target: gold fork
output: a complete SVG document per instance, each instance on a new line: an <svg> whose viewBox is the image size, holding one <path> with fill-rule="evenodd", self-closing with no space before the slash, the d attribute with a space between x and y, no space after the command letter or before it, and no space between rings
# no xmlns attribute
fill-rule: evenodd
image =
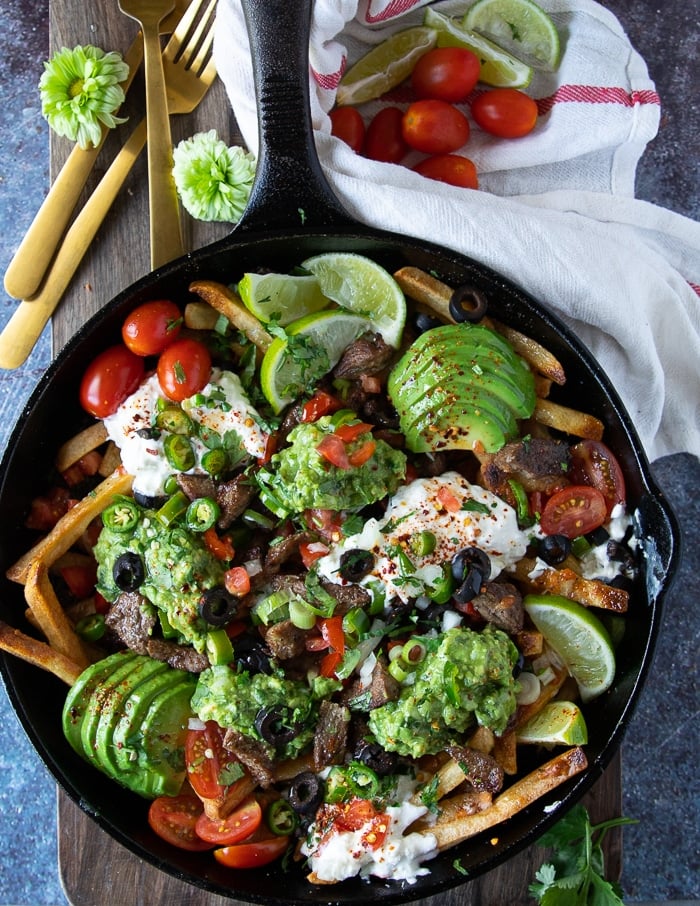
<svg viewBox="0 0 700 906"><path fill-rule="evenodd" d="M28 300L22 301L0 335L0 368L17 368L26 360L59 302L123 183L146 142L147 131L145 118L136 128L107 171L88 201L67 232L39 293ZM199 8L207 4L199 22L195 26L196 10L187 13L188 21L181 24L170 39L163 54L169 113L191 113L203 98L217 75L210 51L213 43L216 0L193 0L191 6Z"/></svg>
<svg viewBox="0 0 700 906"><path fill-rule="evenodd" d="M85 149L75 144L8 266L4 276L4 286L7 293L14 298L25 299L33 295L38 289L69 221L110 129L103 125L101 141L97 146ZM129 75L121 87L127 92L141 64L143 57L143 40L140 31L122 58L129 67ZM187 11L188 0L177 0L175 10L163 20L160 31L164 34L170 34ZM192 0L196 9L204 0Z"/></svg>

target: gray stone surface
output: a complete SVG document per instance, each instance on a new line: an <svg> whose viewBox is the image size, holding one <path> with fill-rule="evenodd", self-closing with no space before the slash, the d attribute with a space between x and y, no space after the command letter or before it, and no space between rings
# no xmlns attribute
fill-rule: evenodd
<svg viewBox="0 0 700 906"><path fill-rule="evenodd" d="M659 641L654 670L623 744L624 813L641 821L625 831L624 887L627 902L700 900L698 876L697 689L698 615L700 562L699 513L700 462L692 456L674 456L656 462L654 472L676 509L685 533L685 552L677 583L667 602L664 630ZM698 5L674 0L659 5L634 0L611 0L606 5L619 16L633 43L646 59L662 100L662 122L658 138L650 145L638 168L637 195L644 199L698 219L700 199L698 84ZM48 48L47 0L3 0L0 18L0 57L3 62L3 102L0 108L0 268L3 272L48 187L47 129L40 115L36 86ZM5 695L0 694L0 903L29 906L66 904L56 867L55 785L19 726ZM0 449L4 449L12 423L50 359L50 338L48 329L27 364L18 372L0 372ZM11 316L15 304L3 294L0 298L0 327Z"/></svg>

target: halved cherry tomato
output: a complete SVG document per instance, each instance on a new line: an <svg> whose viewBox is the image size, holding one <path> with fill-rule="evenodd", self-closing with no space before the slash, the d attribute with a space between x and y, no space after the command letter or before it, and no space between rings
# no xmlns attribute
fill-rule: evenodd
<svg viewBox="0 0 700 906"><path fill-rule="evenodd" d="M471 106L471 112L475 121L484 131L497 136L507 138L521 137L531 132L537 122L538 110L534 100L519 90L512 88L496 88L485 92L475 99Z"/></svg>
<svg viewBox="0 0 700 906"><path fill-rule="evenodd" d="M243 770L236 758L224 747L225 730L216 722L211 720L206 722L203 729L188 729L185 742L185 761L188 779L195 792L203 798L214 799L224 794L227 789L239 785L239 790L251 783L247 774L228 783L229 778L238 774Z"/></svg>
<svg viewBox="0 0 700 906"><path fill-rule="evenodd" d="M144 363L142 358L134 354L121 343L103 351L88 365L81 382L79 396L82 407L92 415L98 418L104 418L114 413L124 400L136 390L144 377Z"/></svg>
<svg viewBox="0 0 700 906"><path fill-rule="evenodd" d="M250 576L247 570L242 566L235 566L225 572L224 577L224 584L227 591L233 595L242 596L246 595L250 591L251 585Z"/></svg>
<svg viewBox="0 0 700 906"><path fill-rule="evenodd" d="M301 421L306 423L317 421L322 416L336 411L343 406L342 402L336 397L325 391L317 391L302 407Z"/></svg>
<svg viewBox="0 0 700 906"><path fill-rule="evenodd" d="M268 864L281 856L288 847L290 838L283 836L274 836L224 847L214 850L214 855L218 862L228 867L240 869L256 868Z"/></svg>
<svg viewBox="0 0 700 906"><path fill-rule="evenodd" d="M361 435L371 431L373 426L367 423L360 422L353 424L342 424L335 428L335 435L341 438L346 443L350 443L356 439Z"/></svg>
<svg viewBox="0 0 700 906"><path fill-rule="evenodd" d="M601 526L607 517L607 507L605 498L601 492L595 488L583 485L570 485L558 491L549 498L541 514L540 526L546 534L561 534L572 539L585 534Z"/></svg>
<svg viewBox="0 0 700 906"><path fill-rule="evenodd" d="M126 346L134 353L140 356L158 355L169 345L178 338L182 325L182 313L174 302L167 300L155 300L141 305L129 314L122 325L122 338Z"/></svg>
<svg viewBox="0 0 700 906"><path fill-rule="evenodd" d="M427 99L414 102L407 108L402 121L402 134L404 139L412 148L427 154L445 154L455 151L467 142L470 132L469 122L459 109L444 101Z"/></svg>
<svg viewBox="0 0 700 906"><path fill-rule="evenodd" d="M317 444L316 449L321 456L330 463L338 468L346 470L350 468L350 464L347 453L345 444L341 438L335 434L328 434Z"/></svg>
<svg viewBox="0 0 700 906"><path fill-rule="evenodd" d="M163 392L168 399L179 402L202 390L210 380L211 372L211 359L208 349L199 341L188 338L182 338L169 345L159 357L157 368L158 381Z"/></svg>
<svg viewBox="0 0 700 906"><path fill-rule="evenodd" d="M478 179L475 165L470 159L456 154L432 155L415 165L412 169L425 177L444 182L448 184L460 187L474 189L478 189Z"/></svg>
<svg viewBox="0 0 700 906"><path fill-rule="evenodd" d="M163 796L154 799L149 808L148 815L149 825L156 834L169 843L179 848L191 851L203 851L212 848L212 844L205 841L198 837L195 829L198 818L203 814L203 806L200 800L193 794L181 794L173 797Z"/></svg>
<svg viewBox="0 0 700 906"><path fill-rule="evenodd" d="M329 114L331 121L331 133L346 143L357 153L361 153L365 137L365 126L361 115L356 108L349 106L335 107Z"/></svg>
<svg viewBox="0 0 700 906"><path fill-rule="evenodd" d="M396 107L386 107L379 111L370 122L367 128L364 149L364 155L368 158L379 162L400 163L408 151L409 147L403 137L402 130L403 111Z"/></svg>
<svg viewBox="0 0 700 906"><path fill-rule="evenodd" d="M248 796L227 818L215 820L203 813L198 818L195 827L196 834L203 840L220 846L234 844L244 840L257 830L262 820L262 809L254 796Z"/></svg>
<svg viewBox="0 0 700 906"><path fill-rule="evenodd" d="M618 461L610 449L602 442L591 440L583 440L572 448L572 462L571 477L573 482L592 486L598 489L605 497L609 515L616 504L623 504L626 499L626 491L623 473Z"/></svg>
<svg viewBox="0 0 700 906"><path fill-rule="evenodd" d="M463 101L473 89L478 81L480 72L480 62L477 56L466 48L450 47L438 47L429 51L418 60L411 75L411 85L416 95L420 98L438 99L449 102Z"/></svg>

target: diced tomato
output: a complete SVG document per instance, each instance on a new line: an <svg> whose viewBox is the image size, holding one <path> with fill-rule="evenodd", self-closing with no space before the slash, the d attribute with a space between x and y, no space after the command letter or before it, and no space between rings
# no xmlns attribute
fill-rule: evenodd
<svg viewBox="0 0 700 906"><path fill-rule="evenodd" d="M88 564L84 565L71 565L60 568L60 574L71 593L78 601L88 597L94 592L97 575L97 566L96 562L92 561Z"/></svg>
<svg viewBox="0 0 700 906"><path fill-rule="evenodd" d="M195 829L197 821L203 813L203 807L201 801L194 795L188 793L172 797L162 796L155 799L150 805L148 815L148 822L154 832L169 843L179 848L191 851L203 851L211 848L213 845L201 839L197 834Z"/></svg>
<svg viewBox="0 0 700 906"><path fill-rule="evenodd" d="M215 529L211 527L201 534L208 549L213 556L220 560L231 560L236 554L230 539L225 536L219 536Z"/></svg>
<svg viewBox="0 0 700 906"><path fill-rule="evenodd" d="M25 521L26 527L39 531L49 532L60 519L76 502L71 496L67 489L60 487L52 487L46 495L37 497L32 500L30 511Z"/></svg>
<svg viewBox="0 0 700 906"><path fill-rule="evenodd" d="M110 604L99 592L95 592L93 600L94 600L95 610L98 613L104 615L108 612L110 608Z"/></svg>
<svg viewBox="0 0 700 906"><path fill-rule="evenodd" d="M359 830L368 822L377 817L378 813L372 802L366 799L355 797L348 802L339 806L339 812L333 824L340 830L345 831L354 831Z"/></svg>
<svg viewBox="0 0 700 906"><path fill-rule="evenodd" d="M541 515L540 526L545 534L561 534L572 539L592 531L603 524L607 516L607 504L603 494L595 488L584 485L572 485L559 490L549 498Z"/></svg>
<svg viewBox="0 0 700 906"><path fill-rule="evenodd" d="M207 842L221 846L233 844L243 841L253 833L260 826L262 819L262 810L258 802L253 796L248 796L227 818L215 820L204 814L200 815L196 823L195 829L198 836Z"/></svg>
<svg viewBox="0 0 700 906"><path fill-rule="evenodd" d="M329 547L321 542L305 542L300 544L299 551L303 564L306 569L310 569L313 564L319 559L324 556L329 552Z"/></svg>
<svg viewBox="0 0 700 906"><path fill-rule="evenodd" d="M250 784L249 776L230 751L223 746L225 730L214 721L207 721L203 729L189 729L185 741L185 762L187 769L187 776L194 791L203 798L213 799L223 795L227 789L240 784L241 788ZM233 778L232 782L226 782Z"/></svg>
<svg viewBox="0 0 700 906"><path fill-rule="evenodd" d="M354 424L342 424L335 428L335 435L341 438L346 443L350 443L355 440L361 435L370 432L373 426L366 423L361 422Z"/></svg>
<svg viewBox="0 0 700 906"><path fill-rule="evenodd" d="M269 462L273 454L276 452L278 440L278 435L275 433L270 433L266 438L264 451L260 461L261 464L265 464Z"/></svg>
<svg viewBox="0 0 700 906"><path fill-rule="evenodd" d="M345 636L343 630L343 617L338 615L321 620L319 626L322 638L328 643L330 651L322 660L319 668L322 676L329 677L334 676L335 672L343 658L345 651Z"/></svg>
<svg viewBox="0 0 700 906"><path fill-rule="evenodd" d="M358 467L364 464L373 456L376 449L376 441L369 439L356 450L350 454L348 458L351 466Z"/></svg>
<svg viewBox="0 0 700 906"><path fill-rule="evenodd" d="M336 411L342 407L342 402L337 398L331 394L325 391L317 391L304 405L302 409L301 422L315 422L321 417Z"/></svg>
<svg viewBox="0 0 700 906"><path fill-rule="evenodd" d="M251 588L251 584L250 577L246 569L242 565L228 569L224 575L224 584L227 591L231 594L241 596L247 595Z"/></svg>
<svg viewBox="0 0 700 906"><path fill-rule="evenodd" d="M459 511L461 507L461 504L459 500L449 488L442 486L437 493L437 499L444 509L452 513Z"/></svg>
<svg viewBox="0 0 700 906"><path fill-rule="evenodd" d="M88 453L62 473L63 480L71 487L77 485L87 477L90 477L96 474L102 462L102 456L98 451L94 450Z"/></svg>
<svg viewBox="0 0 700 906"><path fill-rule="evenodd" d="M242 620L235 620L228 624L224 627L227 635L229 638L233 639L245 633L248 627L246 622Z"/></svg>
<svg viewBox="0 0 700 906"><path fill-rule="evenodd" d="M345 444L341 438L335 434L329 434L324 436L316 447L319 454L330 463L338 468L346 470L350 468L350 465Z"/></svg>
<svg viewBox="0 0 700 906"><path fill-rule="evenodd" d="M324 677L331 678L335 676L335 673L343 658L343 656L340 652L334 651L330 651L321 661L319 668L320 674Z"/></svg>
<svg viewBox="0 0 700 906"><path fill-rule="evenodd" d="M310 530L315 531L327 540L333 542L339 540L341 536L343 520L339 512L328 509L315 508L304 511L304 516L306 524Z"/></svg>
<svg viewBox="0 0 700 906"><path fill-rule="evenodd" d="M242 869L255 868L268 864L281 856L288 847L290 838L285 836L275 836L224 847L214 850L214 855L218 862L228 867Z"/></svg>

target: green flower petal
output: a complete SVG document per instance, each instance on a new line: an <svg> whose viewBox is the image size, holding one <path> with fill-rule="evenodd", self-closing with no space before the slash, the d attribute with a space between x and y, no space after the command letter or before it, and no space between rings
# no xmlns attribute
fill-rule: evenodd
<svg viewBox="0 0 700 906"><path fill-rule="evenodd" d="M183 141L174 149L174 162L173 173L177 189L184 207L193 218L205 221L237 222L243 213L249 197L255 173L255 157L238 146L230 147L218 138L214 129Z"/></svg>

